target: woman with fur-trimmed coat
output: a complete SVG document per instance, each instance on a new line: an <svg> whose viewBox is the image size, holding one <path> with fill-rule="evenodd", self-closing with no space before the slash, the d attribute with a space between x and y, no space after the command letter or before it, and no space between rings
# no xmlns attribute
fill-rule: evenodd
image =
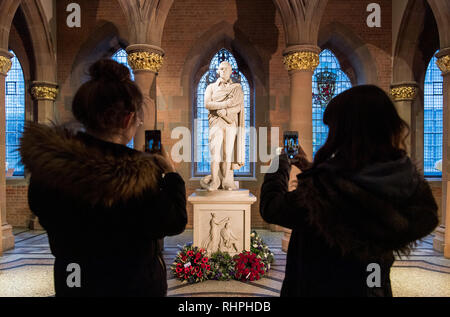
<svg viewBox="0 0 450 317"><path fill-rule="evenodd" d="M131 79L127 68L111 60L101 60L93 65L90 70L92 79L83 85L74 97L73 110L76 119L84 125L86 132L72 133L61 127L52 127L36 124L27 124L22 138L20 151L24 165L31 175L29 187L29 206L47 232L52 253L55 257L54 274L56 296L165 296L167 291L167 276L165 264L158 243L158 239L183 232L187 223L185 184L180 175L176 173L168 157L163 155L152 155L128 148L126 144L131 140L141 122L142 96L138 88ZM81 283L77 285L73 262L80 270Z"/></svg>
<svg viewBox="0 0 450 317"><path fill-rule="evenodd" d="M430 234L438 224L437 207L429 186L401 147L407 125L399 117L391 100L382 90L374 86L360 86L349 90L338 96L330 102L324 114L324 122L330 128L327 142L316 154L313 165L309 163L302 149L292 163L304 172L297 176L298 184L294 191L288 192L288 186L291 164L286 154L278 156L279 167L276 173L266 174L260 197L260 212L265 221L292 229L287 256L286 272L280 296L392 296L390 280L390 269L394 261L394 253L408 253L416 241ZM380 270L374 269L370 263L377 264Z"/></svg>

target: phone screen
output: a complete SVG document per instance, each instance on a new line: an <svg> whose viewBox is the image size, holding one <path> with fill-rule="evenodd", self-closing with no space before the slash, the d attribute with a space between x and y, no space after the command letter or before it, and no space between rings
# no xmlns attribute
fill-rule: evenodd
<svg viewBox="0 0 450 317"><path fill-rule="evenodd" d="M289 159L293 159L298 153L299 143L298 132L296 131L286 131L284 134L284 150L287 155L288 155Z"/></svg>
<svg viewBox="0 0 450 317"><path fill-rule="evenodd" d="M159 130L146 130L145 133L145 151L151 153L160 153L161 151L161 131Z"/></svg>

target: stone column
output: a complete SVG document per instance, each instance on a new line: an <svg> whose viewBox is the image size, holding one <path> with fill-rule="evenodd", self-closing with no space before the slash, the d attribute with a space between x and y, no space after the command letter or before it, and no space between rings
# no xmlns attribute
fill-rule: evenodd
<svg viewBox="0 0 450 317"><path fill-rule="evenodd" d="M289 71L290 80L290 113L289 130L298 131L299 135L299 142L311 162L313 158L313 152L312 113L312 77L315 70L319 63L319 58L320 48L312 45L297 45L288 47L283 51L285 68ZM296 175L301 172L297 168L293 166L291 172L289 184L289 190L296 189ZM287 252L291 230L283 228L285 233L282 242L282 249Z"/></svg>
<svg viewBox="0 0 450 317"><path fill-rule="evenodd" d="M128 54L128 62L134 73L136 83L139 87L144 97L144 112L143 125L139 127L134 140L134 148L143 151L145 139L145 130L151 130L156 129L156 96L152 93L152 89L156 75L159 71L163 62L164 51L160 47L144 44L136 44L134 45L130 45L126 50Z"/></svg>
<svg viewBox="0 0 450 317"><path fill-rule="evenodd" d="M416 82L402 82L400 83L396 83L391 85L391 94L400 117L411 127L411 131L406 141L407 149L408 154L415 158L416 157L411 154L415 153L415 148L414 144L415 136L416 126L414 117L413 104L417 96L418 90L418 86Z"/></svg>
<svg viewBox="0 0 450 317"><path fill-rule="evenodd" d="M6 155L6 130L5 85L6 76L12 65L11 59L13 55L7 51L0 49L0 222L1 226L0 235L0 256L3 250L4 251L14 248L14 237L12 231L12 226L7 223L6 214L6 165L5 161Z"/></svg>
<svg viewBox="0 0 450 317"><path fill-rule="evenodd" d="M58 92L58 86L56 83L41 81L36 81L31 83L31 94L35 103L36 108L35 115L36 113L35 121L40 122L38 123L48 124L55 121L55 114L54 107ZM41 230L43 229L40 225L37 217L32 213L30 221L29 228L33 230Z"/></svg>
<svg viewBox="0 0 450 317"><path fill-rule="evenodd" d="M442 212L441 223L439 227L436 231L436 242L438 243L443 240L444 244L444 256L450 259L450 234L449 230L450 226L450 217L447 211L447 206L450 206L450 188L449 184L450 180L450 156L450 108L450 48L446 48L440 50L436 56L438 59L437 64L442 72L443 80L443 161L442 168L443 166L442 175Z"/></svg>

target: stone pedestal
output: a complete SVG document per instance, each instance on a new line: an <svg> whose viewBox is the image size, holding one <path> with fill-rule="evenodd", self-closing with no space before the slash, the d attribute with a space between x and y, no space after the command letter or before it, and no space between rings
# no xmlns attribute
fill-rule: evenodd
<svg viewBox="0 0 450 317"><path fill-rule="evenodd" d="M198 190L189 197L188 201L193 204L194 221L193 225L194 233L194 246L205 248L210 253L220 250L234 255L243 251L250 251L251 215L251 205L256 201L256 197L249 192L249 190L242 189L230 191L220 190L210 192L203 190Z"/></svg>
<svg viewBox="0 0 450 317"><path fill-rule="evenodd" d="M38 217L37 217L33 214L30 220L29 225L29 229L34 230L44 230L44 228L40 225Z"/></svg>
<svg viewBox="0 0 450 317"><path fill-rule="evenodd" d="M6 251L14 248L15 244L15 239L13 233L12 226L8 224L4 224L1 228L2 234L2 247L3 251Z"/></svg>
<svg viewBox="0 0 450 317"><path fill-rule="evenodd" d="M444 252L445 238L445 226L443 225L439 225L441 226L437 227L434 233L435 235L433 241L433 249L435 250L443 253Z"/></svg>

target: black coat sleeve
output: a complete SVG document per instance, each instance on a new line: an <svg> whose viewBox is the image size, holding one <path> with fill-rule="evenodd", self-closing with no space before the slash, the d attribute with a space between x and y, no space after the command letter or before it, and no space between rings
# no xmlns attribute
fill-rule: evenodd
<svg viewBox="0 0 450 317"><path fill-rule="evenodd" d="M261 189L260 200L260 212L262 217L266 222L279 225L287 228L294 229L301 223L304 218L305 213L298 206L296 199L296 191L290 192L288 190L289 175L291 168L287 156L284 154L279 156L279 168L275 173L267 174L265 175L264 182Z"/></svg>
<svg viewBox="0 0 450 317"><path fill-rule="evenodd" d="M162 238L165 236L170 236L182 233L185 229L187 222L186 199L186 193L184 181L180 175L176 173L167 173L163 179L162 178L161 189L156 204L156 212L150 214L151 218L149 221L150 227L149 233L156 238Z"/></svg>

